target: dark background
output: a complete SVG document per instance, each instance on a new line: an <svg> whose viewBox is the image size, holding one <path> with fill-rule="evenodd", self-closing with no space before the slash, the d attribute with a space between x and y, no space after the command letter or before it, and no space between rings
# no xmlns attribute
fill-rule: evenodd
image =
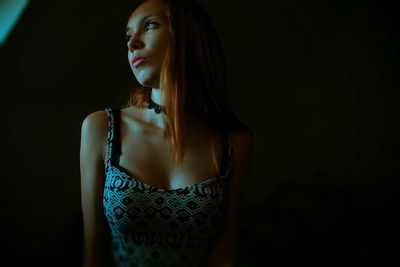
<svg viewBox="0 0 400 267"><path fill-rule="evenodd" d="M394 266L399 264L398 195L399 175L398 138L399 40L395 18L396 8L382 1L308 0L303 1L285 0L204 1L203 2L214 22L226 52L228 67L228 82L232 104L240 118L256 132L256 139L252 172L241 211L239 255L240 266L281 266L292 265L323 266ZM79 164L80 126L85 116L94 111L123 104L133 80L126 56L125 27L132 1L57 1L43 0L31 2L0 51L0 69L2 110L1 123L1 221L2 261L12 262L3 266L79 266L82 235Z"/></svg>

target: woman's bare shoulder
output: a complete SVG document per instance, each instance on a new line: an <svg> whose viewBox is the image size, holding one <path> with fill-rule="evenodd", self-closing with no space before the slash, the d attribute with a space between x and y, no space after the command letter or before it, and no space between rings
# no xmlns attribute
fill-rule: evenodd
<svg viewBox="0 0 400 267"><path fill-rule="evenodd" d="M91 113L87 115L84 119L82 123L81 134L81 149L82 153L87 152L94 157L100 157L104 159L107 144L108 126L108 118L105 110L99 110Z"/></svg>
<svg viewBox="0 0 400 267"><path fill-rule="evenodd" d="M104 135L107 131L108 120L107 115L105 110L99 110L92 112L85 117L82 123L82 131L86 131L90 133L92 136L95 135L99 135L104 136Z"/></svg>
<svg viewBox="0 0 400 267"><path fill-rule="evenodd" d="M246 130L241 131L236 131L231 133L231 142L233 150L233 160L235 165L237 169L243 169L244 172L247 172L252 160L252 156L254 148L254 132Z"/></svg>

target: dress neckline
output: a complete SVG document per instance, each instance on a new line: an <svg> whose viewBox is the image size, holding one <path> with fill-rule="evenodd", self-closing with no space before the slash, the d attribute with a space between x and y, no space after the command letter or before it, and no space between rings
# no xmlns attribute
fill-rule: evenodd
<svg viewBox="0 0 400 267"><path fill-rule="evenodd" d="M159 191L163 191L170 192L180 191L199 186L210 183L217 180L226 178L228 176L226 175L213 176L195 183L186 186L175 188L167 188L157 187L149 184L137 178L133 175L128 172L125 168L118 164L112 164L110 161L110 166L116 169L128 179L131 180L135 181L137 183L141 184L146 187L149 188Z"/></svg>

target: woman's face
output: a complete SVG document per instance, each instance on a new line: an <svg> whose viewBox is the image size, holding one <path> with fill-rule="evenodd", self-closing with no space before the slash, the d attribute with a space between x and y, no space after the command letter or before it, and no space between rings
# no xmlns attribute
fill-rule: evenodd
<svg viewBox="0 0 400 267"><path fill-rule="evenodd" d="M167 14L168 7L162 0L148 0L135 9L131 15L127 23L127 30L126 34L127 38L128 54L128 59L133 72L138 82L144 87L159 88L159 79L161 67L168 47L170 38L169 25ZM138 57L142 59L137 60Z"/></svg>

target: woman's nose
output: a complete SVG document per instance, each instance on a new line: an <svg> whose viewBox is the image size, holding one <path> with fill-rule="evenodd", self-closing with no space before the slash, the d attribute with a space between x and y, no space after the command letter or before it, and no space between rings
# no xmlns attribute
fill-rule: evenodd
<svg viewBox="0 0 400 267"><path fill-rule="evenodd" d="M140 49L143 47L143 43L137 35L133 35L133 37L132 35L128 41L128 47L131 52L135 50Z"/></svg>

